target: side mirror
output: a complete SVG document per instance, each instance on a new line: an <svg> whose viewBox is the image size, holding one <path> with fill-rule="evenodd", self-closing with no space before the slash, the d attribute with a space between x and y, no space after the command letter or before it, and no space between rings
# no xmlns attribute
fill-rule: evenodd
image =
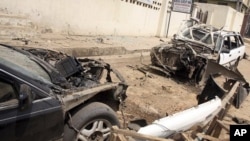
<svg viewBox="0 0 250 141"><path fill-rule="evenodd" d="M27 109L32 103L32 96L33 98L32 94L31 89L28 85L24 84L21 84L19 92L19 105L21 110Z"/></svg>
<svg viewBox="0 0 250 141"><path fill-rule="evenodd" d="M230 53L230 50L226 48L222 48L221 53Z"/></svg>

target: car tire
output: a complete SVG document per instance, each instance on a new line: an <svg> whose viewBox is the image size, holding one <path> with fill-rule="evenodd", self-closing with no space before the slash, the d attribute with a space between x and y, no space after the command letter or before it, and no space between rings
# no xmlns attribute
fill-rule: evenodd
<svg viewBox="0 0 250 141"><path fill-rule="evenodd" d="M93 102L85 106L72 116L68 123L64 127L64 141L84 141L85 139L89 141L94 140L100 140L98 139L105 140L109 140L110 136L111 128L114 125L120 126L119 121L116 116L116 113L108 106L102 103L97 102Z"/></svg>

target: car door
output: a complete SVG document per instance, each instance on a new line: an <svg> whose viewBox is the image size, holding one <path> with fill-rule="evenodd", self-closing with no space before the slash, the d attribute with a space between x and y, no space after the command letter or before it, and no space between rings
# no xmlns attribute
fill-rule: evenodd
<svg viewBox="0 0 250 141"><path fill-rule="evenodd" d="M219 64L224 65L226 65L228 61L229 57L230 59L230 53L229 55L230 51L230 40L229 36L227 36L222 39L220 50L219 53L220 58L219 56Z"/></svg>
<svg viewBox="0 0 250 141"><path fill-rule="evenodd" d="M242 40L239 39L239 36L235 35L228 35L230 36L225 36L222 43L223 43L220 52L220 57L219 64L230 67L231 66L236 62L238 58L241 58L244 54L244 45L242 41Z"/></svg>
<svg viewBox="0 0 250 141"><path fill-rule="evenodd" d="M241 41L240 39L239 41L239 36L237 35L232 35L234 36L230 36L230 40L231 46L230 53L231 57L230 55L231 59L230 61L233 65L235 61L239 58L244 55L244 51L243 47L244 49L243 45L244 46L242 42Z"/></svg>
<svg viewBox="0 0 250 141"><path fill-rule="evenodd" d="M238 36L235 36L235 39L237 43L236 51L237 57L238 58L242 59L245 53L245 46L243 41L240 35L236 35Z"/></svg>
<svg viewBox="0 0 250 141"><path fill-rule="evenodd" d="M56 139L62 136L63 130L63 115L62 108L59 101L54 98L41 89L25 80L21 78L19 78L12 74L6 73L4 70L0 69L0 129L1 141L38 141L43 141Z"/></svg>

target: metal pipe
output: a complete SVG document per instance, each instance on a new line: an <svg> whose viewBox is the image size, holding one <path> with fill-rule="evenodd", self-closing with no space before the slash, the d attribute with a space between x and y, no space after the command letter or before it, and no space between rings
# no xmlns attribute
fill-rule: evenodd
<svg viewBox="0 0 250 141"><path fill-rule="evenodd" d="M163 118L155 121L151 124L141 128L138 131L138 133L148 135L165 138L175 133L187 130L191 128L193 126L198 124L202 124L204 125L208 123L221 109L222 104L220 98L216 97L216 98L207 102L178 113Z"/></svg>

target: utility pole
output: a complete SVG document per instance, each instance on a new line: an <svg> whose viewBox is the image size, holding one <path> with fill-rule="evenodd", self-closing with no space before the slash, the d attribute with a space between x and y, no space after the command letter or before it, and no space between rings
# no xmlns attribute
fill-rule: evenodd
<svg viewBox="0 0 250 141"><path fill-rule="evenodd" d="M169 17L168 20L167 29L166 33L166 37L168 37L169 28L170 24L171 17L172 5L172 1L168 1L167 12L169 16L167 17Z"/></svg>

